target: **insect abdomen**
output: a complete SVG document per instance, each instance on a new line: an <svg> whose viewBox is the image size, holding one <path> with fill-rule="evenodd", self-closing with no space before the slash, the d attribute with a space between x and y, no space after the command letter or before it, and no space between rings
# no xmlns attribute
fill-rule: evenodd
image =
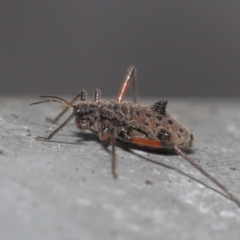
<svg viewBox="0 0 240 240"><path fill-rule="evenodd" d="M181 148L185 149L193 147L194 138L193 133L188 129L167 113L166 108L167 101L162 100L151 106L147 106L130 103L122 103L122 109L125 109L125 113L127 118L137 122L143 127L139 130L135 129L132 130L132 136L136 137L149 139L150 134L152 137L150 139L161 141L162 147L166 147L171 145L175 145ZM143 130L146 129L146 132Z"/></svg>

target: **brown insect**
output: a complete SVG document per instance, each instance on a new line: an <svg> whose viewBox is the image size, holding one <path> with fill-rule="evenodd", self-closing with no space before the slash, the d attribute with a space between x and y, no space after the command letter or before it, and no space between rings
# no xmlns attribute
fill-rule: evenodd
<svg viewBox="0 0 240 240"><path fill-rule="evenodd" d="M190 149L193 145L194 141L193 133L167 113L166 109L167 105L167 100L160 100L151 106L147 106L136 104L136 70L134 66L130 66L124 79L123 85L118 96L117 101L101 100L101 91L96 89L93 102L86 103L87 94L85 90L81 90L73 99L72 101L68 101L62 98L55 96L40 96L48 99L38 102L31 103L30 105L38 104L48 102L59 102L68 106L51 122L56 123L65 114L69 107L72 109L72 114L54 131L48 137L36 137L36 140L46 141L50 141L54 135L75 117L76 124L78 128L91 130L92 132L97 133L102 141L110 140L112 147L112 166L111 168L113 177L117 179L116 168L115 147L116 143L116 139L122 142L148 148L159 149L163 148L172 149L212 181L224 191L232 201L236 203L240 208L240 202L225 186L220 183L185 154L182 150ZM133 102L124 102L123 98L131 82L133 86Z"/></svg>

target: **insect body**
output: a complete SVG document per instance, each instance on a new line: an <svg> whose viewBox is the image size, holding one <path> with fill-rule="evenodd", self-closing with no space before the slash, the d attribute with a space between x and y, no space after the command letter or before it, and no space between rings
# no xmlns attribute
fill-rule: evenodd
<svg viewBox="0 0 240 240"><path fill-rule="evenodd" d="M166 101L164 100L158 102L151 106L144 106L128 102L115 103L117 101L111 101L99 100L89 104L82 102L78 103L75 108L76 125L81 129L89 129L99 134L101 140L105 140L110 133L114 131L114 136L119 140L126 143L131 143L154 148L170 147L174 144L181 148L190 148L193 143L193 134L186 128L177 122L174 118L167 114L166 109Z"/></svg>
<svg viewBox="0 0 240 240"><path fill-rule="evenodd" d="M97 88L94 95L94 102L86 103L87 94L85 90L80 91L71 102L56 96L41 96L48 99L38 102L32 103L31 105L47 102L59 102L68 106L53 120L55 124L66 111L68 108L72 108L72 114L54 131L47 137L37 137L36 140L50 141L53 136L75 117L77 128L90 130L98 134L102 141L110 139L112 147L112 173L114 178L116 178L115 143L116 139L126 143L138 145L143 147L159 149L162 148L168 148L172 149L206 176L222 189L227 194L229 198L240 206L240 202L229 192L227 188L220 183L198 165L182 151L191 148L194 142L194 138L193 133L168 114L166 108L167 104L167 100L161 100L150 106L136 104L136 69L131 65L128 70L118 97L117 101L101 100L101 91ZM122 100L131 82L133 84L134 102L123 102Z"/></svg>

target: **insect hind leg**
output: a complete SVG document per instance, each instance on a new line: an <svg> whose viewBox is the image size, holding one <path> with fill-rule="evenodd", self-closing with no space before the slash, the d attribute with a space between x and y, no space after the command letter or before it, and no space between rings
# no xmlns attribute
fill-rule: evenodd
<svg viewBox="0 0 240 240"><path fill-rule="evenodd" d="M230 200L234 202L240 207L240 203L239 199L238 199L228 190L226 186L225 186L217 180L211 175L207 172L199 165L196 163L184 153L181 149L174 145L173 144L173 148L175 152L190 164L194 167L205 176L215 184L223 191L225 192Z"/></svg>
<svg viewBox="0 0 240 240"><path fill-rule="evenodd" d="M86 101L87 94L85 89L82 90L72 99L70 103L74 103L77 99L80 99L80 101ZM70 107L65 107L67 108L63 108L65 109L57 115L53 120L48 118L46 119L49 123L50 122L54 124L58 124L57 123L62 116L66 113L69 108Z"/></svg>
<svg viewBox="0 0 240 240"><path fill-rule="evenodd" d="M117 99L118 102L122 102L127 90L128 90L130 84L132 81L133 91L133 102L135 103L137 102L136 85L136 69L135 67L131 65L128 69L124 79L123 82L123 84L120 90L120 92Z"/></svg>

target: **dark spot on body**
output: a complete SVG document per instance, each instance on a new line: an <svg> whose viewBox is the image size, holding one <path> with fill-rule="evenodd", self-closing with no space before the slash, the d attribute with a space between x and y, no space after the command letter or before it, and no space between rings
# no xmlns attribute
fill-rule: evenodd
<svg viewBox="0 0 240 240"><path fill-rule="evenodd" d="M238 170L234 167L230 167L231 170L235 171Z"/></svg>
<svg viewBox="0 0 240 240"><path fill-rule="evenodd" d="M137 116L140 116L140 111L137 111L135 112Z"/></svg>
<svg viewBox="0 0 240 240"><path fill-rule="evenodd" d="M127 106L123 105L121 105L122 112L126 115L128 114L128 110Z"/></svg>
<svg viewBox="0 0 240 240"><path fill-rule="evenodd" d="M181 135L178 133L177 132L178 138L181 138Z"/></svg>
<svg viewBox="0 0 240 240"><path fill-rule="evenodd" d="M144 123L145 126L149 126L149 123L147 122Z"/></svg>
<svg viewBox="0 0 240 240"><path fill-rule="evenodd" d="M114 110L116 110L120 107L119 106L118 104L114 104L113 107Z"/></svg>
<svg viewBox="0 0 240 240"><path fill-rule="evenodd" d="M158 115L156 118L160 121L162 121L162 117Z"/></svg>
<svg viewBox="0 0 240 240"><path fill-rule="evenodd" d="M144 115L148 118L150 118L152 116L148 113L147 113Z"/></svg>
<svg viewBox="0 0 240 240"><path fill-rule="evenodd" d="M156 126L156 127L160 127L158 126L160 125L157 121Z"/></svg>
<svg viewBox="0 0 240 240"><path fill-rule="evenodd" d="M171 126L173 123L173 121L172 120L168 120L168 122Z"/></svg>
<svg viewBox="0 0 240 240"><path fill-rule="evenodd" d="M163 143L169 141L171 136L171 134L166 130L162 128L162 129L159 130L157 134L157 138L163 142Z"/></svg>
<svg viewBox="0 0 240 240"><path fill-rule="evenodd" d="M181 128L178 130L181 132L183 132L183 129Z"/></svg>

